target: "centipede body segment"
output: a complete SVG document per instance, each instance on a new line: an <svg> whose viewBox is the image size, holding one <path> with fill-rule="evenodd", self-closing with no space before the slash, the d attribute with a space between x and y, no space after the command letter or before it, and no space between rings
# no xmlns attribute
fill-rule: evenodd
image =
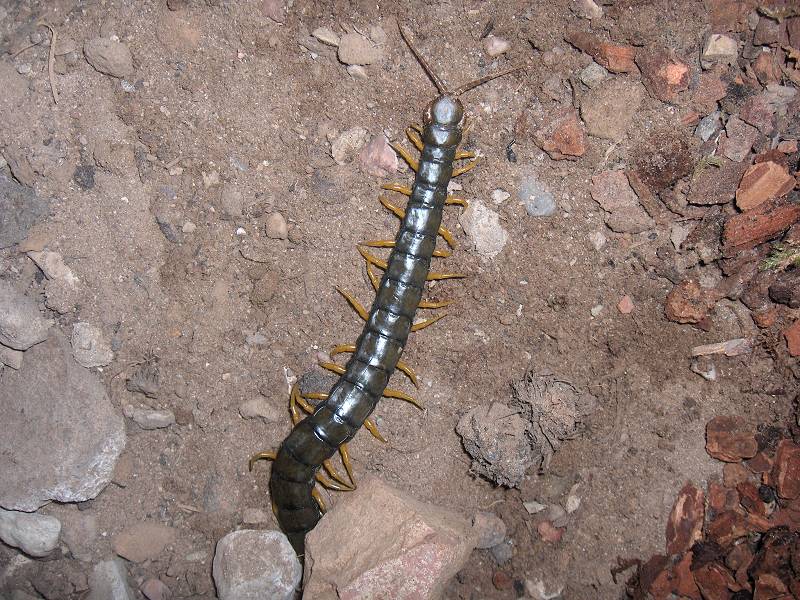
<svg viewBox="0 0 800 600"><path fill-rule="evenodd" d="M403 220L394 240L367 241L358 248L367 263L367 272L376 290L374 302L368 311L346 292L339 290L365 321L365 325L355 344L337 346L331 354L351 353L344 368L330 362L320 365L341 375L328 393L302 395L295 385L290 400L295 426L276 454L265 452L254 456L250 462L262 458L274 459L269 485L273 508L280 526L299 555L303 556L305 536L322 517L324 504L315 489L316 481L332 489L354 489L347 444L364 424L375 437L382 438L369 417L382 397L398 398L417 404L413 398L398 390L386 389L395 369L401 370L416 384L416 373L400 359L410 333L435 322L442 315L414 324L417 308L438 308L447 303L423 302L426 281L462 277L455 273L436 273L429 271L433 256L447 256L450 252L436 249L437 237L441 235L449 246L453 246L453 236L441 225L445 204L464 204L463 200L448 196L447 187L452 177L468 171L476 162L453 168L456 160L474 158L474 154L457 150L462 138L463 106L457 96L464 91L512 71L505 71L470 83L450 93L417 53L401 28L401 33L414 54L439 88L440 95L429 104L424 114L422 127L409 129L409 139L421 153L418 160L399 147L395 147L416 173L413 185L409 188L395 183L384 188L409 196L404 209L382 198L381 202ZM349 482L333 468L329 459L339 451ZM368 250L375 247L392 248L388 260L382 261ZM373 269L383 269L379 280ZM320 400L316 407L308 400ZM303 419L300 411L311 413Z"/></svg>

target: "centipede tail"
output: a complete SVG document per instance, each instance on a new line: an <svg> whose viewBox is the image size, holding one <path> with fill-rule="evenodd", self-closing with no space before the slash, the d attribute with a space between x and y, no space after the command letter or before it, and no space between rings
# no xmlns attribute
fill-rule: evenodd
<svg viewBox="0 0 800 600"><path fill-rule="evenodd" d="M327 481L330 489L354 489L346 445L364 424L376 438L383 439L369 418L382 396L402 399L420 406L413 398L396 390L386 390L390 378L397 367L416 383L414 371L400 359L410 333L434 323L440 316L413 324L417 308L438 308L446 304L422 301L426 280L457 278L460 274L430 273L432 256L446 257L450 253L436 248L437 237L441 235L450 248L454 245L453 237L441 224L445 204L464 204L464 200L448 196L447 187L452 177L471 169L475 161L454 169L454 161L475 158L473 153L457 151L462 135L464 109L457 97L461 92L515 70L506 71L471 82L450 93L417 52L401 27L402 35L441 93L426 109L422 127L408 130L412 144L422 152L418 160L399 147L398 152L416 172L412 188L396 184L384 187L409 196L404 210L381 197L382 204L401 218L402 223L393 242L388 240L368 242L358 247L367 262L367 271L377 295L368 313L347 291L339 290L365 321L365 325L355 345L338 345L331 354L352 353L344 368L329 362L321 366L341 375L328 394L301 395L295 388L292 393L292 413L295 420L300 419L296 405L312 413L297 423L276 454L260 453L253 458L274 458L269 486L276 518L300 557L304 555L305 535L319 522L324 510L321 498L314 488L316 481ZM352 486L334 471L329 460L338 451L341 455ZM392 248L385 262L369 253L366 248ZM314 407L306 401L313 396L322 401ZM323 466L332 479L323 478L318 474ZM383 269L379 282L372 268Z"/></svg>

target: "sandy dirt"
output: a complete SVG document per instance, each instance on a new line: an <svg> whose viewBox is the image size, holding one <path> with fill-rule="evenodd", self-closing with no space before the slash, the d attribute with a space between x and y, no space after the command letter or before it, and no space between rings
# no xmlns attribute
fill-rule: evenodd
<svg viewBox="0 0 800 600"><path fill-rule="evenodd" d="M372 294L356 242L395 235L397 220L377 203L380 183L412 180L406 168L383 180L365 173L355 158L340 166L330 156L330 141L355 126L399 142L435 92L397 33L398 18L412 31L420 49L448 83L459 83L517 63L529 68L474 90L464 97L471 126L465 142L484 156L478 168L458 179L466 199L478 199L498 212L510 241L492 261L479 258L459 225L455 207L445 217L460 246L445 268L470 273L465 280L437 283L431 296L456 300L443 321L412 336L405 358L420 373L423 413L400 401L383 401L376 414L386 445L361 432L350 447L357 474L373 474L415 496L468 515L491 509L505 521L513 547L510 589L497 589L491 579L498 567L489 550L476 550L446 591L446 599L523 597L525 580L542 580L549 591L564 586L563 598L618 598L625 592L610 577L618 557L648 556L663 546L664 525L676 493L686 480L702 482L719 467L704 451L704 425L715 414L739 414L754 422L785 422L791 412L792 371L767 341L745 356L717 359L718 380L708 382L689 369L690 347L753 334L754 326L738 303L720 302L707 332L665 319L664 300L673 286L657 267L678 264L666 225L637 234L613 234L588 190L592 175L653 151L642 143L653 130L679 125L680 109L647 97L620 143L591 137L580 160L553 161L535 145L526 115L553 103L549 78L568 81L591 60L563 40L568 28L589 28L567 2L293 2L281 24L264 15L262 1L187 0L170 11L163 1L7 2L0 9L4 54L1 87L20 90L0 117L0 146L6 156L18 150L38 161L30 184L51 202L49 214L32 228L26 244L59 252L83 284L63 313L54 315L65 333L79 320L99 326L115 348L114 361L100 373L113 405L171 409L178 424L149 432L126 418L128 442L114 482L95 499L79 506L52 504L41 510L66 522L90 513L98 525L83 561L67 553L18 568L8 589L65 574L77 599L92 563L113 555L111 540L122 528L151 518L176 528L178 536L156 559L127 564L132 583L160 576L176 598L215 598L210 563L217 539L240 526L245 508L269 509L267 462L248 473L248 456L278 446L289 430L287 379L313 369L319 352L356 339L361 323L335 290L340 285L369 305ZM519 490L497 487L470 472L470 459L454 429L461 415L482 403L511 400L512 386L530 370L550 373L597 397L584 434L563 443L544 473L529 472ZM709 16L702 2L617 3L604 23L618 41L672 48L695 68ZM332 48L308 38L322 24L340 33L383 28L382 60L365 68L366 79L350 75ZM580 502L558 544L541 540L523 501L562 502L575 483ZM98 73L82 56L84 40L116 35L132 52L135 72L121 79ZM28 44L38 21L48 21L78 55L74 65L56 56L56 106L47 73L48 48L42 44L10 56ZM0 252L0 273L37 297L47 283L19 247ZM533 173L554 193L558 208L551 217L530 217L516 195L520 180ZM125 383L147 362L158 370L156 399L128 390ZM261 394L281 417L273 423L240 417L239 406ZM495 35L511 41L509 52L492 59L483 50L481 36L491 18ZM265 220L276 211L288 222L288 240L267 237ZM82 164L94 167L92 185L78 185L74 170ZM715 265L687 268L698 277L721 278ZM634 302L633 312L622 315L616 305L627 294ZM609 239L597 250L589 239L597 231ZM512 195L499 205L491 201L497 188ZM1 547L0 563L12 560L17 551ZM241 194L231 205L224 197L232 188ZM513 139L516 163L506 156ZM569 99L569 85L554 90ZM17 73L24 62L33 72Z"/></svg>

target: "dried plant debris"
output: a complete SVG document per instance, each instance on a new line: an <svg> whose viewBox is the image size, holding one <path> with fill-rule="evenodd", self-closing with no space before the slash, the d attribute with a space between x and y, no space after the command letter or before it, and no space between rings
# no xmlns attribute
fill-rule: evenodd
<svg viewBox="0 0 800 600"><path fill-rule="evenodd" d="M512 386L514 398L512 405L521 408L523 416L531 423L530 433L533 445L542 456L542 467L546 469L553 455L563 441L576 438L584 431L587 417L595 410L597 399L587 392L581 392L569 382L558 379L551 374L539 375L530 370L522 380Z"/></svg>
<svg viewBox="0 0 800 600"><path fill-rule="evenodd" d="M549 374L539 375L530 370L521 381L512 385L513 397L509 404L497 402L476 407L461 418L456 428L466 450L473 459L471 467L473 472L503 486L519 487L529 467L546 468L562 441L576 437L581 433L586 418L593 410L597 400L592 396L578 391L572 384L557 379Z"/></svg>
<svg viewBox="0 0 800 600"><path fill-rule="evenodd" d="M142 363L135 373L127 379L126 386L129 391L136 393L142 393L147 397L153 399L158 398L159 386L159 372L156 360L151 359Z"/></svg>

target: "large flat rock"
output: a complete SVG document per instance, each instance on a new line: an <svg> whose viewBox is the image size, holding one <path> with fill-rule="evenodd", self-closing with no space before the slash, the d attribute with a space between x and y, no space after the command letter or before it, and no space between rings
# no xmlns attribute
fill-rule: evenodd
<svg viewBox="0 0 800 600"><path fill-rule="evenodd" d="M74 361L68 341L60 334L53 331L49 339L26 352L22 368L17 371L6 369L0 375L0 419L4 432L0 439L0 506L10 510L33 511L50 501L76 502L94 498L110 481L112 470L126 442L123 420L110 403L102 384L95 375Z"/></svg>

